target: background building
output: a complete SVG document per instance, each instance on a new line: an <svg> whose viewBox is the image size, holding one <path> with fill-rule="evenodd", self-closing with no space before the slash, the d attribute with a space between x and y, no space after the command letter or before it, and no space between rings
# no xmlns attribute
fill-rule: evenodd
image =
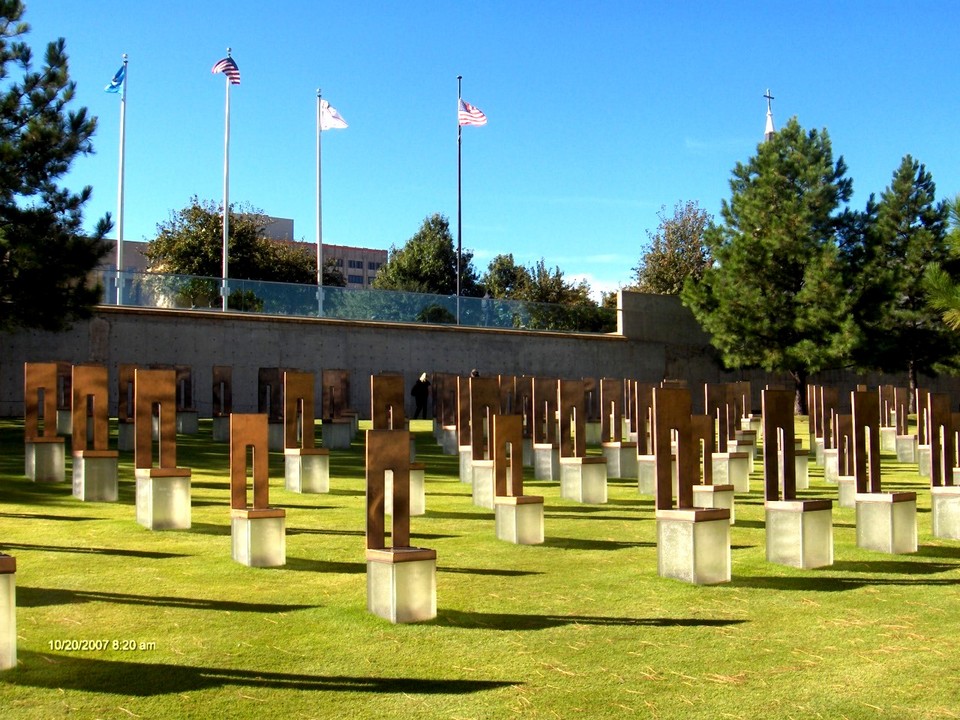
<svg viewBox="0 0 960 720"><path fill-rule="evenodd" d="M369 288L379 268L387 261L388 251L380 249L326 244L323 247L324 262L333 259L340 270L348 288ZM307 247L315 254L315 244L294 240L294 223L292 219L268 217L268 223L264 228L264 235L270 239L296 243ZM146 242L125 240L123 251L124 270L128 272L146 272L148 264L147 260L141 251L146 249ZM108 270L115 270L116 260L115 240L107 239L113 247L104 259L99 269Z"/></svg>
<svg viewBox="0 0 960 720"><path fill-rule="evenodd" d="M323 248L324 263L332 259L341 272L348 288L365 288L370 287L380 266L387 262L388 250L328 244L324 243ZM264 229L265 235L271 239L295 242L315 248L315 244L294 240L294 221L290 219L269 217L269 223Z"/></svg>

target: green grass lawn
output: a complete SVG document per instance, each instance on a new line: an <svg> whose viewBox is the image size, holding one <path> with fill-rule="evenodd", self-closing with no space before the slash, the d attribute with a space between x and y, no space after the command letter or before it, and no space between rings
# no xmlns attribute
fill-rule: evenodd
<svg viewBox="0 0 960 720"><path fill-rule="evenodd" d="M0 423L0 550L17 557L18 668L0 674L0 718L625 718L960 718L960 543L932 538L929 493L916 468L884 455L884 488L918 490L919 553L898 557L857 549L853 510L833 506L835 565L807 572L766 563L760 459L748 494L736 497L737 524L731 529L733 581L719 586L697 587L658 577L652 498L638 495L635 481L611 479L608 504L587 506L560 499L558 483L528 480L527 491L545 496L545 544L519 547L495 539L493 512L472 506L469 486L458 482L457 457L443 456L424 423L416 422L418 458L427 465L427 515L411 518L412 543L437 550L437 619L422 624L393 625L366 612L363 445L331 454L331 493L303 496L284 490L282 455L271 454L271 504L287 509L287 565L277 569L252 569L231 561L227 446L210 442L210 422L201 422L200 436L179 436L178 462L193 469L192 530L152 532L136 524L131 455L121 453L119 503L82 503L72 497L69 483L36 485L23 477L22 423ZM802 496L836 498L836 488L824 484L821 469L811 463L811 489ZM69 650L71 641L93 641L95 649Z"/></svg>

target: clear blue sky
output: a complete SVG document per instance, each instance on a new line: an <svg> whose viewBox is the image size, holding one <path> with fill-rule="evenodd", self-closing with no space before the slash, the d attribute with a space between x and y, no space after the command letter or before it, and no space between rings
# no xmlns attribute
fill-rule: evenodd
<svg viewBox="0 0 960 720"><path fill-rule="evenodd" d="M100 118L94 155L76 162L65 184L94 186L86 224L117 208L119 97L102 92L127 53L130 57L127 114L125 238L144 241L191 198L222 200L224 112L224 78L209 71L230 45L243 80L231 93L231 199L294 221L297 239L315 240L315 101L318 86L351 127L323 133L324 242L384 248L402 245L434 211L447 215L456 234L456 76L463 75L463 97L487 113L487 126L463 128L463 246L472 250L481 275L492 257L507 252L526 265L543 258L571 278L585 277L597 291L628 283L662 207L693 199L714 215L728 194L732 168L753 155L764 130L766 88L772 90L776 126L796 115L804 128L827 128L836 156L843 155L854 183L853 207L863 208L869 194L882 192L906 152L927 165L942 199L960 192L960 146L957 141L960 2L685 2L485 0L481 2L251 0L89 0L27 0L28 41L36 48L64 36L78 90L76 102Z"/></svg>

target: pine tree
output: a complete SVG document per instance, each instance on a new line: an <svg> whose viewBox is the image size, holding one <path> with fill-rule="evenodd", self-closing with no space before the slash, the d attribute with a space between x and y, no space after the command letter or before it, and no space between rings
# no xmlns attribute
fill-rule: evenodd
<svg viewBox="0 0 960 720"><path fill-rule="evenodd" d="M0 330L31 328L62 331L74 320L90 316L103 291L87 278L110 250L103 238L110 228L109 215L98 223L93 238L82 235L82 208L93 192L89 186L75 194L57 185L75 158L92 152L91 138L96 128L96 119L88 116L85 107L72 112L67 109L75 94L75 83L70 80L64 39L48 43L42 68L34 72L32 52L23 39L30 27L23 21L24 5L18 0L0 0ZM11 78L11 66L23 72L19 82Z"/></svg>
<svg viewBox="0 0 960 720"><path fill-rule="evenodd" d="M906 372L911 390L916 388L918 373L932 374L939 364L952 364L960 348L957 334L945 326L940 314L930 303L930 291L923 281L927 269L937 265L953 282L960 280L960 266L951 255L947 238L948 204L935 199L935 183L923 164L906 155L893 175L891 183L883 192L863 236L861 255L862 292L858 304L858 314L865 333L856 356L858 365L891 373Z"/></svg>
<svg viewBox="0 0 960 720"><path fill-rule="evenodd" d="M768 371L789 373L795 381L798 412L804 412L806 380L809 374L846 363L857 334L849 309L839 244L852 218L842 209L852 194L852 181L844 177L847 169L841 157L835 163L827 131L804 131L794 117L774 137L758 146L757 153L746 163L737 163L731 181L731 200L722 202L722 223L711 228L704 237L713 262L699 283L688 282L682 296L730 368L760 367Z"/></svg>

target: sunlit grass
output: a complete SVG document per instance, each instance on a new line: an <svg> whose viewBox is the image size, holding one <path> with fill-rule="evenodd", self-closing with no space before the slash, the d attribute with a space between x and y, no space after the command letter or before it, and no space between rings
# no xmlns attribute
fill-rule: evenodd
<svg viewBox="0 0 960 720"><path fill-rule="evenodd" d="M68 483L42 486L23 478L22 426L0 421L0 549L17 557L19 668L0 674L0 718L98 717L457 718L687 718L947 718L960 716L959 622L960 543L931 538L929 493L915 468L884 457L884 482L918 491L919 553L893 557L856 548L853 510L834 507L835 565L821 570L803 571L766 563L760 461L752 478L752 493L737 497L737 525L731 529L733 582L700 588L658 577L652 499L637 494L635 481L611 479L607 506L586 506L560 499L558 483L528 480L528 492L545 496L546 542L541 546L516 546L496 540L492 512L472 505L469 486L458 482L457 458L442 455L424 423L416 422L418 458L427 465L427 515L411 519L413 543L437 550L437 620L396 627L366 612L363 451L359 437L351 450L331 453L331 493L303 496L284 490L282 456L271 455L271 502L287 509L287 566L254 570L231 561L226 446L209 442L211 424L202 422L200 436L179 436L178 463L193 470L193 528L186 532L150 532L135 522L131 457L121 453L121 497L116 504L75 501ZM837 497L812 462L810 497ZM62 641L106 641L105 649L66 651Z"/></svg>

